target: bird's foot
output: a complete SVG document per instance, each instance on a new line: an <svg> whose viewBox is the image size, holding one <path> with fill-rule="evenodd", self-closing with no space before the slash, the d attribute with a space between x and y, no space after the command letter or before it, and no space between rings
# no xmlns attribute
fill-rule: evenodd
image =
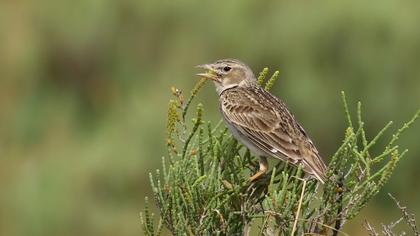
<svg viewBox="0 0 420 236"><path fill-rule="evenodd" d="M259 164L259 171L248 179L250 180L248 181L253 182L257 180L263 176L267 172L269 167L266 157L260 157Z"/></svg>

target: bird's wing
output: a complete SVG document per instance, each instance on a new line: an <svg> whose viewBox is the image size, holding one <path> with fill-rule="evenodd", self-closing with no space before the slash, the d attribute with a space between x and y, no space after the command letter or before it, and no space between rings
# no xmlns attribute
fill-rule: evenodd
<svg viewBox="0 0 420 236"><path fill-rule="evenodd" d="M224 91L221 95L221 109L225 119L254 145L268 155L291 163L295 165L302 164L304 171L314 176L322 182L324 182L326 169L325 165L312 142L308 137L303 129L297 122L289 111L284 103L260 87L251 88L249 87L245 88L238 87Z"/></svg>

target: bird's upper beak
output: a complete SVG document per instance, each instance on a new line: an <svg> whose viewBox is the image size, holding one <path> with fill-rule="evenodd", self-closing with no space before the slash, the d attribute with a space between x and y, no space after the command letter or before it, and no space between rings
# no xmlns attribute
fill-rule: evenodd
<svg viewBox="0 0 420 236"><path fill-rule="evenodd" d="M220 80L217 75L216 71L213 67L212 64L201 64L203 65L198 65L195 67L204 69L207 71L204 73L199 73L195 75L197 75L204 78L212 80L218 82L220 82Z"/></svg>

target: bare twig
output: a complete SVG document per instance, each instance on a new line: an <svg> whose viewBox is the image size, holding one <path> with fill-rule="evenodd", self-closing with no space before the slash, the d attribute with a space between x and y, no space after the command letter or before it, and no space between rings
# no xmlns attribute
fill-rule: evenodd
<svg viewBox="0 0 420 236"><path fill-rule="evenodd" d="M379 234L375 231L374 226L373 228L367 220L365 220L365 223L363 225L366 229L368 232L370 236L379 236Z"/></svg>
<svg viewBox="0 0 420 236"><path fill-rule="evenodd" d="M407 208L407 207L401 205L397 199L392 195L389 192L388 194L394 201L397 205L398 207L401 211L404 219L410 227L416 236L419 236L420 234L416 225L416 221L413 214L408 213Z"/></svg>
<svg viewBox="0 0 420 236"><path fill-rule="evenodd" d="M395 234L394 234L389 226L384 224L380 224L382 225L382 233L386 236L395 236Z"/></svg>
<svg viewBox="0 0 420 236"><path fill-rule="evenodd" d="M291 236L293 236L296 230L296 228L298 220L300 213L302 203L304 195L306 185L306 181L304 178L303 183L303 184L300 198L298 208L296 214L295 219L292 230Z"/></svg>

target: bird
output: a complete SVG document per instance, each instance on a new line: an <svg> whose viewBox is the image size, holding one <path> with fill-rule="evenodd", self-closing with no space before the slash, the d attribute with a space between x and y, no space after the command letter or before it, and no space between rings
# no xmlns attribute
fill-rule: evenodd
<svg viewBox="0 0 420 236"><path fill-rule="evenodd" d="M250 177L249 181L253 182L263 177L269 168L267 157L274 158L291 164L296 167L300 165L308 178L315 179L324 184L326 180L326 166L317 149L303 128L297 121L284 102L273 95L258 84L257 79L249 66L237 59L224 59L218 60L213 63L198 65L197 67L205 70L205 73L198 73L197 76L213 81L219 96L219 107L226 125L234 137L251 151L255 155L259 157L259 169L257 173Z"/></svg>

